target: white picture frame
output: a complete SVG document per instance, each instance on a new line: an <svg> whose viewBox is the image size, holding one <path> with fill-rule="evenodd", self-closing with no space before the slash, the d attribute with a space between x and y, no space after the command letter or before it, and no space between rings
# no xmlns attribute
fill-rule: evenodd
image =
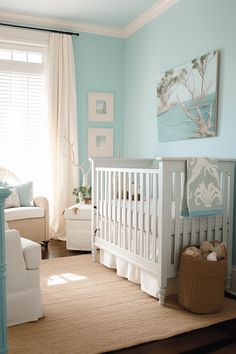
<svg viewBox="0 0 236 354"><path fill-rule="evenodd" d="M112 122L114 119L114 95L110 93L92 92L88 92L88 121L95 122Z"/></svg>
<svg viewBox="0 0 236 354"><path fill-rule="evenodd" d="M91 157L113 157L114 155L114 150L113 137L114 133L113 128L88 128L88 156Z"/></svg>

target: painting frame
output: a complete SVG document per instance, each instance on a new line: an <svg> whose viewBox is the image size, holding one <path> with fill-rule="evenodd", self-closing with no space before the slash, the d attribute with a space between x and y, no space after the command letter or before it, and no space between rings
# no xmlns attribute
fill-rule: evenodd
<svg viewBox="0 0 236 354"><path fill-rule="evenodd" d="M110 93L98 92L88 92L88 121L93 122L113 122L114 120L114 94Z"/></svg>
<svg viewBox="0 0 236 354"><path fill-rule="evenodd" d="M113 157L114 155L114 129L112 128L88 128L88 156L91 157Z"/></svg>
<svg viewBox="0 0 236 354"><path fill-rule="evenodd" d="M185 140L190 139L214 137L217 136L218 120L219 73L220 50L214 50L175 67L160 74L157 85L157 113L158 135L160 142Z"/></svg>

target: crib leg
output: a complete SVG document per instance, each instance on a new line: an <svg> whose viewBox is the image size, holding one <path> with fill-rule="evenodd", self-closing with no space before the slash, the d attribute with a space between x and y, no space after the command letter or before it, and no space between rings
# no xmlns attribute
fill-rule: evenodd
<svg viewBox="0 0 236 354"><path fill-rule="evenodd" d="M166 288L164 287L162 288L160 288L159 293L159 303L160 305L164 305L165 298L166 292Z"/></svg>
<svg viewBox="0 0 236 354"><path fill-rule="evenodd" d="M92 259L95 263L96 259L97 249L95 246L92 246Z"/></svg>

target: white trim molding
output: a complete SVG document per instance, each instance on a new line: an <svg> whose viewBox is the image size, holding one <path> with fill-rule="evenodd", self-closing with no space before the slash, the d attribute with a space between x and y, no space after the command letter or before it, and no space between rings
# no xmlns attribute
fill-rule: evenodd
<svg viewBox="0 0 236 354"><path fill-rule="evenodd" d="M44 17L33 16L18 14L17 13L3 12L0 13L0 22L11 23L21 25L26 25L45 28L53 28L59 30L71 31L78 32L82 32L101 35L122 38L127 38L141 28L146 24L154 19L160 15L181 0L160 0L132 21L125 27L117 27L97 25L81 22L65 20L61 20L56 18Z"/></svg>
<svg viewBox="0 0 236 354"><path fill-rule="evenodd" d="M153 20L159 16L164 12L174 5L181 0L160 0L160 1L156 3L131 22L125 27L124 28L124 37L126 38L128 37L137 31L145 25Z"/></svg>
<svg viewBox="0 0 236 354"><path fill-rule="evenodd" d="M52 28L58 30L66 31L83 32L101 35L123 38L123 29L121 28L105 26L96 25L92 24L66 20L62 20L55 18L34 16L22 15L14 13L0 12L0 21L2 22L35 27L48 28L48 29Z"/></svg>

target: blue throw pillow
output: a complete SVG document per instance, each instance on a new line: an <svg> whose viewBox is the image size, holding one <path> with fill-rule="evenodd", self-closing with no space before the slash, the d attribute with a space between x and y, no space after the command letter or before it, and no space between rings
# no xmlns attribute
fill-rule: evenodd
<svg viewBox="0 0 236 354"><path fill-rule="evenodd" d="M33 200L33 183L34 182L30 181L29 182L18 184L14 186L16 188L20 202L20 205L26 207L30 207L34 205Z"/></svg>

